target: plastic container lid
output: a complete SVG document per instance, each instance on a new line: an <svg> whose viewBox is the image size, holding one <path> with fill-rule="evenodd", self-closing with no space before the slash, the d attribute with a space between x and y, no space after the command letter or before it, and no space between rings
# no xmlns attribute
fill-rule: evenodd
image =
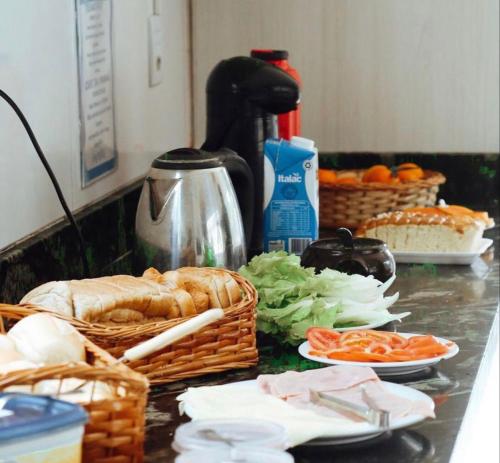
<svg viewBox="0 0 500 463"><path fill-rule="evenodd" d="M23 439L32 438L40 434L62 431L68 428L81 425L87 422L88 415L81 406L48 397L24 394L7 394L0 394L0 445L16 439Z"/></svg>
<svg viewBox="0 0 500 463"><path fill-rule="evenodd" d="M287 448L287 435L284 427L272 422L260 420L223 419L225 420L202 420L192 421L182 425L177 428L172 446L177 452L183 452L191 450L204 449L204 450L213 449L227 448L231 446L236 446L240 447L245 446L263 448L283 449Z"/></svg>
<svg viewBox="0 0 500 463"><path fill-rule="evenodd" d="M176 458L175 463L233 463L293 463L294 459L289 453L275 449L265 448L233 447L235 448L226 448L203 450L195 450L180 455Z"/></svg>

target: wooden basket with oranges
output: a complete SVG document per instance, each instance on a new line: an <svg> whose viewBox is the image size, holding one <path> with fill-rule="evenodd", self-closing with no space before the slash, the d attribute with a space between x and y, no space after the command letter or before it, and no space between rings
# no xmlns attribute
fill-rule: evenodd
<svg viewBox="0 0 500 463"><path fill-rule="evenodd" d="M364 170L341 170L319 169L320 197L320 227L325 228L332 228L343 227L354 229L358 227L363 221L380 213L420 206L429 206L435 204L440 184L445 183L446 179L441 173L423 169L414 163L403 163L392 169L384 165L376 165Z"/></svg>

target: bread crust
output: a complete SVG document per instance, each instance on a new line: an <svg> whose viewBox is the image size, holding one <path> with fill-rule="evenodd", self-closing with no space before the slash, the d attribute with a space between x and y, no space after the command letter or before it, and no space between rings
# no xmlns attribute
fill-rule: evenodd
<svg viewBox="0 0 500 463"><path fill-rule="evenodd" d="M461 234L468 228L481 228L481 224L469 216L458 216L434 214L416 212L396 211L395 212L383 213L364 222L357 230L356 235L361 237L365 236L367 230L373 228L385 225L437 225L446 226L452 228Z"/></svg>

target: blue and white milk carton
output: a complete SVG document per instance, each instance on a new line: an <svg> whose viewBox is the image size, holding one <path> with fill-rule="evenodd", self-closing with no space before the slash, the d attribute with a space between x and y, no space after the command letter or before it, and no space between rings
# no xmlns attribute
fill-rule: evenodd
<svg viewBox="0 0 500 463"><path fill-rule="evenodd" d="M312 140L300 137L292 137L291 141L272 139L266 140L264 147L264 206L263 235L265 251L284 250L290 253L301 255L310 242L318 239L318 216L319 206L318 183L318 153Z"/></svg>

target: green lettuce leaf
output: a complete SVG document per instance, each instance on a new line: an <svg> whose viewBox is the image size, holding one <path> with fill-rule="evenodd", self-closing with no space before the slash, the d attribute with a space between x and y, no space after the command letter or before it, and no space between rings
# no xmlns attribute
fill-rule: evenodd
<svg viewBox="0 0 500 463"><path fill-rule="evenodd" d="M389 321L398 317L386 311L398 298L398 294L388 297L383 295L394 279L383 284L372 277L365 277L358 275L350 275L330 269L326 269L316 276L313 269L301 267L299 256L289 255L283 251L276 251L255 256L247 265L240 268L239 273L253 283L259 294L259 301L257 307L257 327L260 331L277 336L284 342L296 344L305 338L306 331L310 326L331 327L356 324L361 325L376 321Z"/></svg>

